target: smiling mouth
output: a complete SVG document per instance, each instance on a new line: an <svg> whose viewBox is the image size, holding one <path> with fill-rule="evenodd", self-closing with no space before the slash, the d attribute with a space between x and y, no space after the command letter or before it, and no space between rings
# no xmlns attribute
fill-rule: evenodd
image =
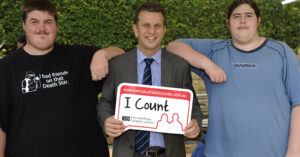
<svg viewBox="0 0 300 157"><path fill-rule="evenodd" d="M157 38L155 37L146 37L147 40L155 40Z"/></svg>

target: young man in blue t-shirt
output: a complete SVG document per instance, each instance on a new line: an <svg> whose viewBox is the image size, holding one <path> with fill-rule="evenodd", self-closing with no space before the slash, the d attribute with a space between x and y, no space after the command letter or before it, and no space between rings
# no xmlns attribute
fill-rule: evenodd
<svg viewBox="0 0 300 157"><path fill-rule="evenodd" d="M193 66L192 70L202 77L205 82L209 99L209 123L204 155L208 157L299 157L300 155L300 79L299 61L290 48L284 43L259 36L258 31L261 20L260 12L258 7L253 0L236 0L228 7L227 26L231 33L232 40L184 39L170 43L166 49L184 58ZM211 83L211 80L205 75L204 71L199 70L203 63L198 62L206 56L226 72L227 76L227 81L220 84Z"/></svg>

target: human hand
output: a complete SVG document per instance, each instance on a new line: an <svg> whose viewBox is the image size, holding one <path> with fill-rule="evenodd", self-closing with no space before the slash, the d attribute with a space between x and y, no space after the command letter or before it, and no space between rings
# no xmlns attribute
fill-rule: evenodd
<svg viewBox="0 0 300 157"><path fill-rule="evenodd" d="M114 116L111 116L107 118L104 123L104 126L106 134L113 137L117 137L121 135L125 130L125 126L124 126L122 121L115 119Z"/></svg>
<svg viewBox="0 0 300 157"><path fill-rule="evenodd" d="M184 136L185 136L189 138L195 138L199 135L200 131L200 128L198 123L196 119L192 119L189 124L185 127L185 131Z"/></svg>
<svg viewBox="0 0 300 157"><path fill-rule="evenodd" d="M221 83L226 81L227 79L227 77L225 71L215 64L211 62L209 66L208 64L204 70L205 72L209 77L211 81L212 82L217 83Z"/></svg>
<svg viewBox="0 0 300 157"><path fill-rule="evenodd" d="M97 81L102 80L107 75L109 71L108 64L108 60L105 54L100 50L98 50L93 56L90 66L91 73L92 79L92 80Z"/></svg>

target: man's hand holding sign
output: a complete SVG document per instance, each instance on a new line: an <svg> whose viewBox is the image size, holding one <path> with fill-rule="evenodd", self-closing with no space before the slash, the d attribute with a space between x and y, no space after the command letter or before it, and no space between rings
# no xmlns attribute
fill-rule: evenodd
<svg viewBox="0 0 300 157"><path fill-rule="evenodd" d="M115 111L115 115L106 119L104 126L107 134L113 137L118 137L126 130L130 129L137 130L142 130L165 133L182 134L190 138L196 138L200 131L199 123L195 120L191 120L191 112L193 103L193 95L191 91L186 89L170 88L162 87L123 83L119 86L117 96Z"/></svg>

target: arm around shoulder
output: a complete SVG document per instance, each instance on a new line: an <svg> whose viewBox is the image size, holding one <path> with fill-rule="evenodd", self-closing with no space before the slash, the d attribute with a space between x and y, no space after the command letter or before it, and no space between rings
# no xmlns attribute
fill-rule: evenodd
<svg viewBox="0 0 300 157"><path fill-rule="evenodd" d="M205 72L209 77L211 81L217 83L221 83L227 80L227 77L225 72L206 56L198 52L188 45L182 42L178 41L174 41L168 44L166 49L170 52L175 54L181 57L186 60L189 64L196 68L201 69L203 69Z"/></svg>
<svg viewBox="0 0 300 157"><path fill-rule="evenodd" d="M188 45L182 42L178 41L173 41L167 45L166 50L179 56L186 60L190 64L195 67L201 69L203 69L203 67L202 63L198 63L201 59L202 57L206 57L205 56L199 53L191 47Z"/></svg>
<svg viewBox="0 0 300 157"><path fill-rule="evenodd" d="M90 67L91 72L92 80L97 81L102 79L107 75L109 71L108 66L108 61L114 57L122 54L126 52L125 51L118 47L112 46L110 47L104 48L97 51L94 55L91 62Z"/></svg>
<svg viewBox="0 0 300 157"><path fill-rule="evenodd" d="M122 49L118 47L113 46L109 46L111 47L104 48L97 51L96 54L99 53L103 54L104 56L105 54L105 58L108 60L112 59L114 57L122 54L126 52Z"/></svg>

